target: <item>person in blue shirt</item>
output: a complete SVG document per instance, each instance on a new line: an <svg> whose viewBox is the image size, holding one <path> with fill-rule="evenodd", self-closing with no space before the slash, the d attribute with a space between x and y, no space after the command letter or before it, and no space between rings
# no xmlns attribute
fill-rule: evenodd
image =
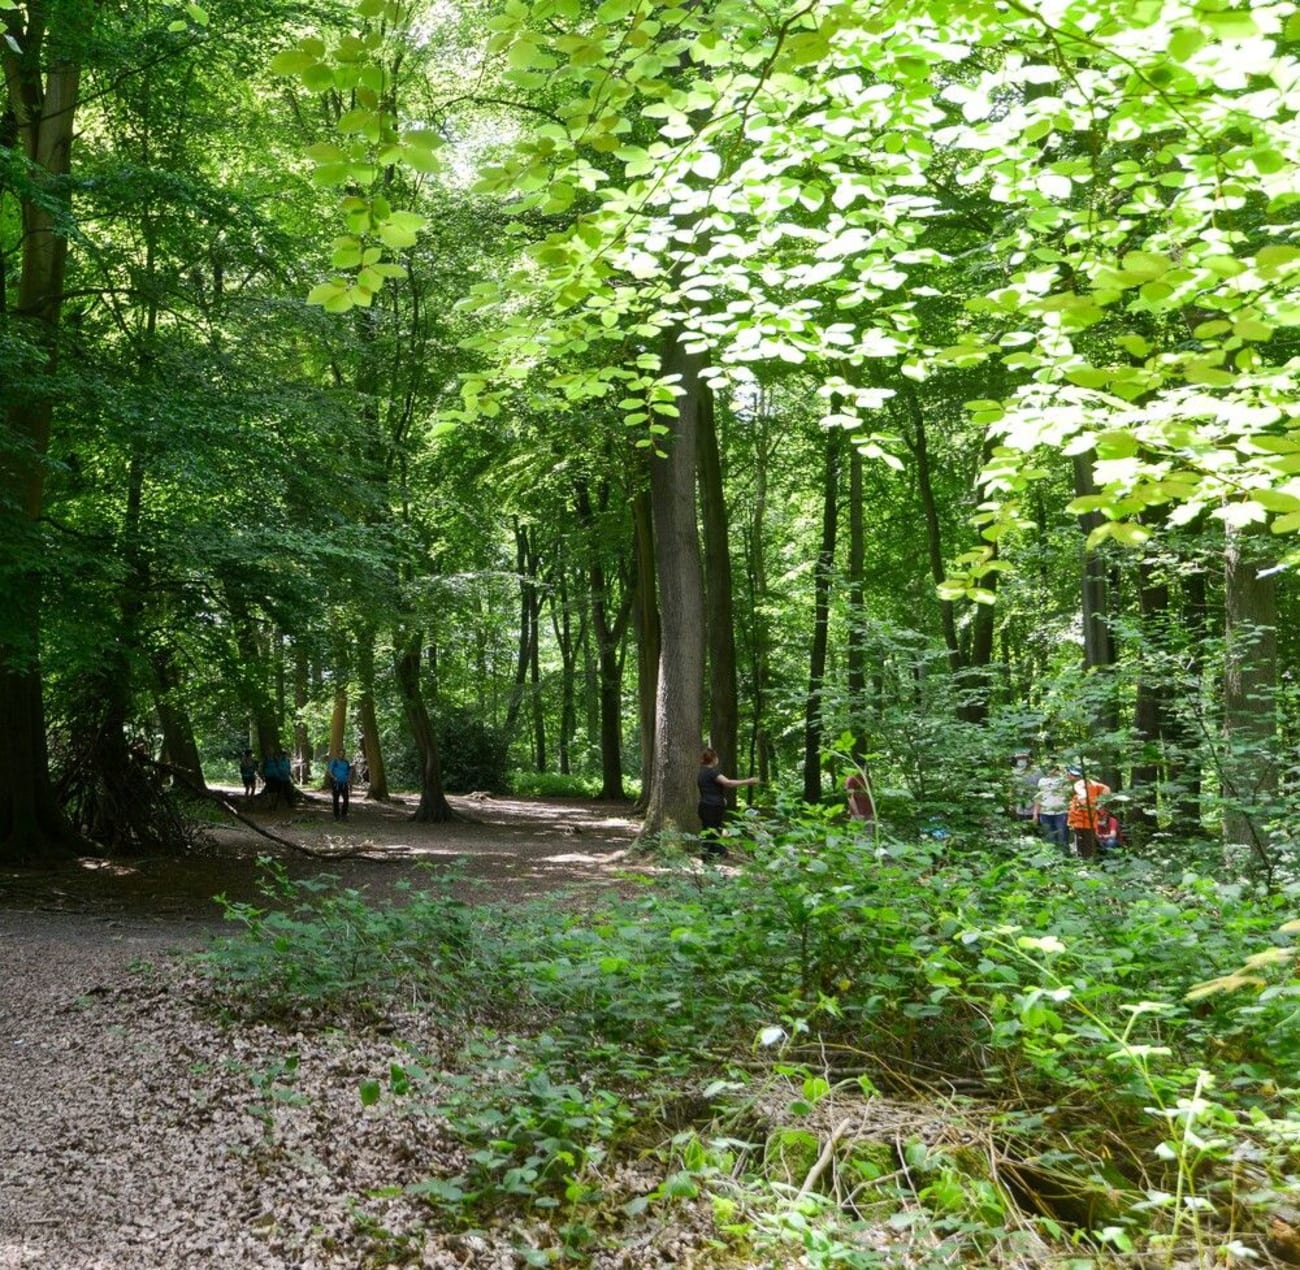
<svg viewBox="0 0 1300 1270"><path fill-rule="evenodd" d="M348 815L351 771L351 763L343 756L332 756L328 761L327 770L330 777L333 802L333 814L335 820L346 819Z"/></svg>
<svg viewBox="0 0 1300 1270"><path fill-rule="evenodd" d="M288 753L281 750L266 758L263 764L263 776L266 791L270 796L270 810L278 809L282 796L287 806L293 798L291 762Z"/></svg>

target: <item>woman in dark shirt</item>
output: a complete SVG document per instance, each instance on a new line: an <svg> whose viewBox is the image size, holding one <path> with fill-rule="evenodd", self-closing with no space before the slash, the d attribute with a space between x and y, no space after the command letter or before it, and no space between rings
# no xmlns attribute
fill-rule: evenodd
<svg viewBox="0 0 1300 1270"><path fill-rule="evenodd" d="M722 775L718 767L718 756L713 748L705 748L702 754L700 769L697 776L699 791L699 803L698 808L702 829L701 835L706 855L725 855L725 850L718 840L727 811L726 791L732 788L757 785L759 781L757 777L735 779Z"/></svg>

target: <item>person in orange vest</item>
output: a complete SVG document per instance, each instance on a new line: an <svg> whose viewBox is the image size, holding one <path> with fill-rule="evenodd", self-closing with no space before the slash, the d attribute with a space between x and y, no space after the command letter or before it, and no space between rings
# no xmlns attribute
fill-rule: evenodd
<svg viewBox="0 0 1300 1270"><path fill-rule="evenodd" d="M1081 764L1067 766L1067 774L1072 780L1072 794L1067 815L1067 825L1072 832L1077 853L1082 858L1089 859L1096 856L1098 848L1098 827L1106 815L1102 803L1111 792L1110 787L1102 782L1087 778Z"/></svg>

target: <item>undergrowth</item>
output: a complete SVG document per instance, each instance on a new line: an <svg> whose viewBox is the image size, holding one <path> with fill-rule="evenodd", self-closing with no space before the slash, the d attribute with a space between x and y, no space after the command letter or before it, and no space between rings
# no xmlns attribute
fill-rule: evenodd
<svg viewBox="0 0 1300 1270"><path fill-rule="evenodd" d="M1152 1264L1245 1264L1286 1242L1300 1120L1293 1111L1300 1070L1291 919L1299 886L1264 889L1149 859L1072 862L1025 839L978 847L868 839L816 815L773 830L753 821L738 868L686 868L631 899L608 898L585 910L555 905L467 910L440 881L394 905L374 905L328 878L297 884L271 873L265 906L227 905L242 930L205 957L230 1009L263 1016L361 1025L395 1003L456 1013L466 1040L457 1063L412 1061L360 1083L360 1103L433 1108L464 1145L465 1167L404 1188L427 1199L443 1224L532 1223L525 1261L578 1263L646 1220L688 1210L709 1227L695 1264L921 1267L944 1264L1103 1266L1142 1254Z"/></svg>

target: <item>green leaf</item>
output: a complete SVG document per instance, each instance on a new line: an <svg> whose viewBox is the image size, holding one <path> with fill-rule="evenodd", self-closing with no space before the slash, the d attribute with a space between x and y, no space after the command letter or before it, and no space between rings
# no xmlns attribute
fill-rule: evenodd
<svg viewBox="0 0 1300 1270"><path fill-rule="evenodd" d="M310 54L300 49L293 49L280 52L273 57L268 65L272 74L297 77L316 63L316 59Z"/></svg>
<svg viewBox="0 0 1300 1270"><path fill-rule="evenodd" d="M361 1082L359 1089L360 1101L364 1108L377 1104L381 1096L382 1091L380 1081L370 1079Z"/></svg>

